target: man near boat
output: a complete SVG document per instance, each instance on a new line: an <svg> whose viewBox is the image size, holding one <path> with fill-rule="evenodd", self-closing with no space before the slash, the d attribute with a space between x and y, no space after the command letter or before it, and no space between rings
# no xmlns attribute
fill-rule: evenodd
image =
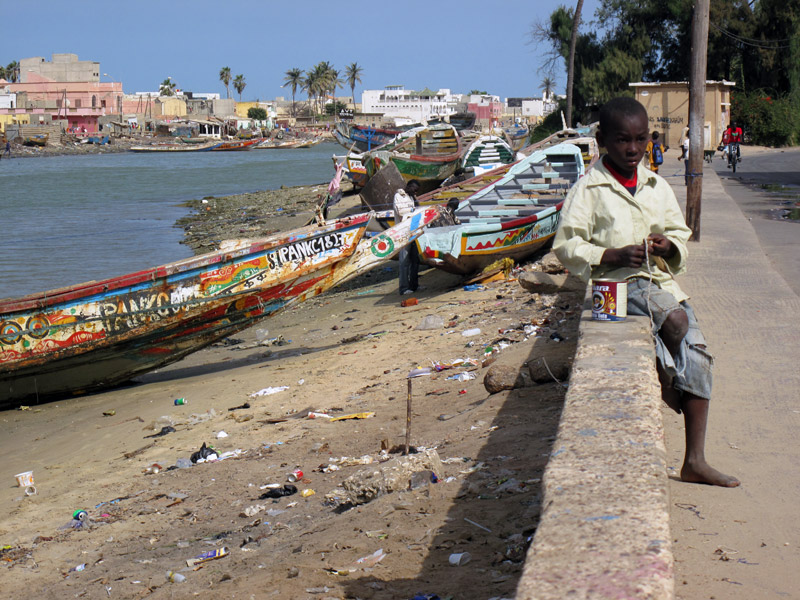
<svg viewBox="0 0 800 600"><path fill-rule="evenodd" d="M657 364L663 399L676 412L684 414L686 433L686 452L681 474L682 481L729 487L739 486L738 480L715 469L706 462L704 448L711 388L711 372L713 361L686 295L672 277L686 271L687 245L690 233L670 185L661 177L640 164L650 137L646 109L632 98L615 98L601 108L597 141L608 151L603 160L573 187L566 199L553 248L560 261L572 272L585 280L604 278L628 283L628 314L650 316L656 344Z"/></svg>
<svg viewBox="0 0 800 600"><path fill-rule="evenodd" d="M415 292L418 288L419 257L416 243L413 242L399 251L399 294L406 295ZM418 205L416 194L421 186L417 180L410 180L403 189L398 189L394 195L393 204L395 222L398 223L408 218Z"/></svg>

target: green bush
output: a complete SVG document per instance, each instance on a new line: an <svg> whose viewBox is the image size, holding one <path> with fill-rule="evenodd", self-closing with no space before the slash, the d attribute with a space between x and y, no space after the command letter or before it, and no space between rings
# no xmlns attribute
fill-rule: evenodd
<svg viewBox="0 0 800 600"><path fill-rule="evenodd" d="M788 97L775 97L764 91L760 90L747 94L733 92L732 97L732 113L733 117L746 133L751 143L773 147L791 145L797 143L800 138L800 118L798 114L799 106Z"/></svg>
<svg viewBox="0 0 800 600"><path fill-rule="evenodd" d="M561 113L566 110L566 103L562 99L558 104L558 108L543 119L533 130L530 137L530 143L535 143L542 140L551 135L563 129L562 117Z"/></svg>
<svg viewBox="0 0 800 600"><path fill-rule="evenodd" d="M267 113L265 109L260 107L251 107L248 109L247 116L248 118L258 120L267 120Z"/></svg>

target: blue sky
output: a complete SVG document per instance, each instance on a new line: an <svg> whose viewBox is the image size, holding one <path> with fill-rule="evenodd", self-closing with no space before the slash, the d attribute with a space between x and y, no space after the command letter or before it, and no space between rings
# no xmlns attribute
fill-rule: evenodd
<svg viewBox="0 0 800 600"><path fill-rule="evenodd" d="M356 87L357 102L363 89L380 89L388 85L403 85L408 89L449 88L457 94L480 88L503 98L541 94L540 83L546 74L538 71L543 50L529 43L532 22L546 19L559 4L574 5L574 0L487 0L333 1L173 0L143 0L127 3L93 0L74 0L66 11L62 0L42 0L37 4L34 35L25 27L4 27L0 50L0 64L40 55L49 60L52 53L76 53L81 60L100 61L101 81L122 81L126 93L157 90L158 84L169 75L184 91L225 93L218 76L220 68L230 66L233 75L243 74L247 83L242 100L268 100L280 96L291 98L290 88L281 88L287 69L296 67L304 70L326 60L341 72L353 61L363 67L362 83ZM592 18L600 0L586 0L583 11L584 23ZM566 78L562 63L556 73L557 91L563 93ZM338 94L350 95L349 87Z"/></svg>

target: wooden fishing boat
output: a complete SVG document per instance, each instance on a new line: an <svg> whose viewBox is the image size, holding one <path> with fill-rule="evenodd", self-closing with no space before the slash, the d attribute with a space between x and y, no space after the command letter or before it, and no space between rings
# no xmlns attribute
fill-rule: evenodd
<svg viewBox="0 0 800 600"><path fill-rule="evenodd" d="M551 241L557 230L561 208L569 188L585 173L580 148L570 144L561 144L534 153L510 167L503 177L461 201L454 213L459 224L430 228L417 241L422 262L452 273L469 274L479 270L500 259L508 257L518 261L530 256Z"/></svg>
<svg viewBox="0 0 800 600"><path fill-rule="evenodd" d="M241 151L250 150L256 144L262 141L264 139L259 137L259 138L246 139L242 140L226 140L212 148L211 151Z"/></svg>
<svg viewBox="0 0 800 600"><path fill-rule="evenodd" d="M365 168L362 161L362 154L352 152L346 155L333 155L332 158L335 170L339 164L344 164L344 176L351 181L354 186L360 188L364 187L368 180Z"/></svg>
<svg viewBox="0 0 800 600"><path fill-rule="evenodd" d="M510 163L472 177L466 175L467 179L462 179L458 176L445 181L441 187L417 197L420 205L426 205L447 203L453 199L460 201L472 195L480 190L497 181L507 173L514 163Z"/></svg>
<svg viewBox="0 0 800 600"><path fill-rule="evenodd" d="M411 127L379 128L348 123L344 121L339 121L334 129L334 137L344 147L350 149L355 143L355 147L359 152L363 152L380 147L394 140L397 136Z"/></svg>
<svg viewBox="0 0 800 600"><path fill-rule="evenodd" d="M520 150L527 145L528 140L530 133L530 129L526 124L520 123L514 123L513 125L501 127L501 134L515 152Z"/></svg>
<svg viewBox="0 0 800 600"><path fill-rule="evenodd" d="M299 139L297 144L294 148L307 148L315 146L323 140L322 136L318 137L303 139Z"/></svg>
<svg viewBox="0 0 800 600"><path fill-rule="evenodd" d="M180 143L156 144L141 146L133 146L128 149L132 152L144 153L145 152L200 152L213 150L223 143L220 141L208 141L204 144L192 144Z"/></svg>
<svg viewBox="0 0 800 600"><path fill-rule="evenodd" d="M578 146L581 150L585 168L588 170L599 158L599 148L595 137L591 134L591 128L586 127L579 130L573 129L564 129L552 134L544 139L520 150L521 153L528 155L538 150L561 143L569 143Z"/></svg>
<svg viewBox="0 0 800 600"><path fill-rule="evenodd" d="M480 135L466 148L460 165L464 171L477 175L516 161L516 154L507 142L498 136L490 135Z"/></svg>
<svg viewBox="0 0 800 600"><path fill-rule="evenodd" d="M0 407L100 390L175 361L212 343L244 329L282 309L320 293L392 257L441 214L437 207L417 210L412 218L368 240L364 233L374 213L361 214L255 240L239 240L223 245L219 251L107 280L86 283L15 299L0 300Z"/></svg>
<svg viewBox="0 0 800 600"><path fill-rule="evenodd" d="M46 146L49 138L49 132L44 134L37 134L26 136L23 140L23 145L28 146L35 146L42 147Z"/></svg>
<svg viewBox="0 0 800 600"><path fill-rule="evenodd" d="M392 142L372 151L364 153L363 162L369 178L390 162L395 164L405 181L416 180L420 183L420 192L429 191L439 186L445 179L454 174L459 165L462 153L461 140L455 128L447 124L442 124L433 126L416 128L402 133Z"/></svg>

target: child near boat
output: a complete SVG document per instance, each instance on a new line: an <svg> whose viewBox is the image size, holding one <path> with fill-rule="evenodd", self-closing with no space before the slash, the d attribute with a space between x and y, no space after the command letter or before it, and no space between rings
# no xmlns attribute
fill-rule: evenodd
<svg viewBox="0 0 800 600"><path fill-rule="evenodd" d="M731 487L740 485L736 478L719 472L705 461L704 447L712 380L711 373L713 361L686 295L672 277L686 271L687 245L690 234L671 187L664 179L640 164L650 137L646 108L633 98L614 98L601 108L597 141L608 151L603 160L573 187L565 201L560 226L554 241L554 252L568 269L585 280L604 278L628 282L628 314L651 315L656 342L659 377L665 402L678 413L683 412L686 431L686 452L681 474L683 481Z"/></svg>

